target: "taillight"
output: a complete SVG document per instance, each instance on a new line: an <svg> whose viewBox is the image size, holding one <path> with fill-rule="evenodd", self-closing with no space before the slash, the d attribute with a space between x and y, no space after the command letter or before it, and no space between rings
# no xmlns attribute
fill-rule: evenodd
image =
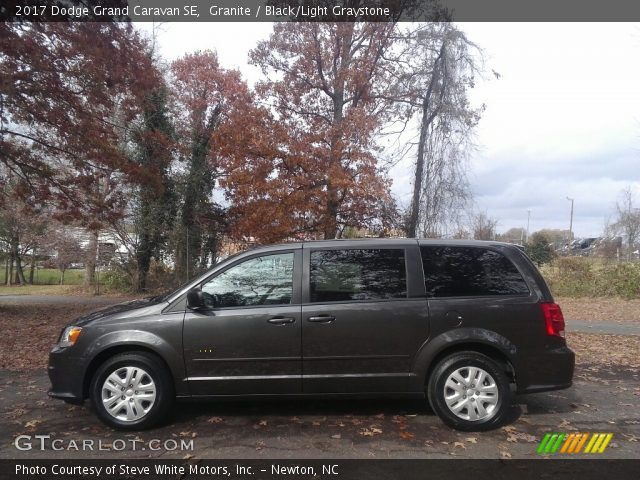
<svg viewBox="0 0 640 480"><path fill-rule="evenodd" d="M560 306L555 303L541 303L540 305L543 313L547 334L551 336L556 336L565 337L565 321Z"/></svg>

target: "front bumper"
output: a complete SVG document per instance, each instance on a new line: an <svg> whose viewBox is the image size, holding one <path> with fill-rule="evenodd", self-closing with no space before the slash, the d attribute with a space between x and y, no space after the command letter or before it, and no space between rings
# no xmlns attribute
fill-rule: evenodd
<svg viewBox="0 0 640 480"><path fill-rule="evenodd" d="M517 394L523 394L565 389L572 385L575 363L575 355L573 351L565 345L560 347L548 350L541 353L537 352L523 360L523 363L520 368L516 368Z"/></svg>
<svg viewBox="0 0 640 480"><path fill-rule="evenodd" d="M84 401L84 387L83 382L85 370L85 359L71 355L70 348L61 348L57 346L50 351L49 360L48 373L52 386L48 393L50 397L61 399L69 403L80 404Z"/></svg>

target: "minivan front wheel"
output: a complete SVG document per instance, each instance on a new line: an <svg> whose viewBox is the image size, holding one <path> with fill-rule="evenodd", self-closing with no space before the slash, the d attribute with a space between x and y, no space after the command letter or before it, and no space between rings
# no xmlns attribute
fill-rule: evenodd
<svg viewBox="0 0 640 480"><path fill-rule="evenodd" d="M430 404L438 416L448 425L458 430L471 431L489 430L500 425L509 411L511 400L509 380L499 364L485 355L474 352L459 352L446 357L437 364L429 380L427 391Z"/></svg>
<svg viewBox="0 0 640 480"><path fill-rule="evenodd" d="M174 397L171 379L160 359L145 352L118 354L105 361L98 369L92 380L91 389L91 399L95 410L99 418L108 425L119 430L138 430L151 427L167 415L173 401Z"/></svg>

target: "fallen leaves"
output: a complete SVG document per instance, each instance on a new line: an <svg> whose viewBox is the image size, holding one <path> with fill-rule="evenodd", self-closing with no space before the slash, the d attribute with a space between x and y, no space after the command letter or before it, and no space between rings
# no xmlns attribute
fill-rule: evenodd
<svg viewBox="0 0 640 480"><path fill-rule="evenodd" d="M607 380L602 378L603 373L616 373L623 369L635 373L640 367L640 357L636 352L640 351L640 336L634 335L611 335L569 332L567 341L569 346L576 352L576 359L577 375L591 381L607 384Z"/></svg>
<svg viewBox="0 0 640 480"><path fill-rule="evenodd" d="M3 415L10 419L15 419L28 413L28 411L24 408L17 407L17 408L6 413Z"/></svg>
<svg viewBox="0 0 640 480"><path fill-rule="evenodd" d="M3 342L0 351L0 368L11 370L32 370L46 368L49 352L56 341L63 326L79 316L101 307L95 305L47 304L2 304L0 318L0 328L3 333ZM29 332L28 336L25 332Z"/></svg>
<svg viewBox="0 0 640 480"><path fill-rule="evenodd" d="M373 425L368 428L361 428L359 434L366 437L371 437L382 434L383 430L377 426Z"/></svg>
<svg viewBox="0 0 640 480"><path fill-rule="evenodd" d="M31 429L35 428L38 424L42 423L42 420L37 419L33 419L33 420L28 421L25 423L25 427L29 429Z"/></svg>
<svg viewBox="0 0 640 480"><path fill-rule="evenodd" d="M618 323L640 323L640 299L627 300L619 298L604 298L606 297L592 298L587 297L577 298L560 297L555 299L562 307L564 318L577 320L590 321L606 321Z"/></svg>
<svg viewBox="0 0 640 480"><path fill-rule="evenodd" d="M207 420L207 423L212 424L218 424L223 422L223 419L219 417L215 416L210 418Z"/></svg>

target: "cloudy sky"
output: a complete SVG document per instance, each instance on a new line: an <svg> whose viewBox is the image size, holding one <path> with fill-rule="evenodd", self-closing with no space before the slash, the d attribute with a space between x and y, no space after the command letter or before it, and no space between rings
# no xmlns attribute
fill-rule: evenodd
<svg viewBox="0 0 640 480"><path fill-rule="evenodd" d="M601 233L606 218L611 215L619 192L628 185L635 186L640 205L640 24L518 23L468 23L459 25L485 52L487 74L470 94L475 105L486 104L486 111L477 129L478 150L472 153L470 178L477 207L499 221L499 232L518 226L526 226L527 210L531 210L531 231L547 228L568 228L570 207L567 197L575 198L574 231L576 236L595 236ZM247 64L247 53L259 40L268 37L272 27L266 23L171 23L163 25L159 40L162 54L169 60L199 49L216 49L223 66L240 70L251 84L261 76L259 70ZM411 162L407 160L392 170L393 190L401 205L408 206L410 194ZM142 29L150 30L151 24L141 24ZM499 80L491 73L492 69L500 74Z"/></svg>

